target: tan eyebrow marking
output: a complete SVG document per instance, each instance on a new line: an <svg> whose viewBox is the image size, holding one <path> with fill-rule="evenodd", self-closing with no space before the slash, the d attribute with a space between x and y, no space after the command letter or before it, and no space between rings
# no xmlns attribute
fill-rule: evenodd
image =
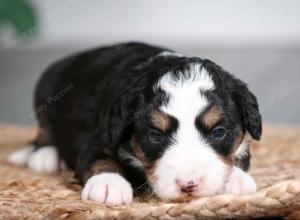
<svg viewBox="0 0 300 220"><path fill-rule="evenodd" d="M210 108L207 112L206 111L202 117L201 115L201 121L204 125L204 126L208 128L212 128L221 118L222 117L222 113L219 107L218 107L214 105L214 106Z"/></svg>
<svg viewBox="0 0 300 220"><path fill-rule="evenodd" d="M152 111L150 114L150 118L154 126L162 130L163 131L165 131L170 128L171 124L171 121L169 117L165 114L161 112L157 111Z"/></svg>

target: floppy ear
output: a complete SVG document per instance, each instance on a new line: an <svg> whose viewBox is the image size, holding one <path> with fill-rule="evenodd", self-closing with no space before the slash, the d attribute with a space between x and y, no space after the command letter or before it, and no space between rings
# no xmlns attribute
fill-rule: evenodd
<svg viewBox="0 0 300 220"><path fill-rule="evenodd" d="M209 60L203 60L203 65L213 77L216 84L218 84L220 88L224 88L224 90L230 92L231 96L239 111L240 116L242 121L241 126L249 132L254 139L259 140L261 136L262 132L262 125L261 114L260 114L256 97L250 92L246 84L241 81L230 74L222 68Z"/></svg>
<svg viewBox="0 0 300 220"><path fill-rule="evenodd" d="M259 140L261 136L262 132L262 124L261 115L259 111L257 100L255 96L251 93L247 87L247 85L242 82L238 80L235 85L232 92L232 97L238 108L239 109L242 121L242 127L246 128L254 139Z"/></svg>
<svg viewBox="0 0 300 220"><path fill-rule="evenodd" d="M130 96L126 96L119 99L112 108L111 112L110 113L109 123L110 131L110 139L114 147L124 142L129 139L130 139L132 131L135 115L136 110L136 106L134 102Z"/></svg>

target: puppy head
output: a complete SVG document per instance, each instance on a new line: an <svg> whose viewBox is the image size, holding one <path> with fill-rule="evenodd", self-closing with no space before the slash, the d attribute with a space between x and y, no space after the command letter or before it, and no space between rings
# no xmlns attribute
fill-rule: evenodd
<svg viewBox="0 0 300 220"><path fill-rule="evenodd" d="M249 132L254 139L259 139L261 132L261 120L256 99L243 83L230 75L212 62L194 59L176 67L157 78L151 86L151 92L142 95L144 104L135 119L131 138L132 154L143 166L154 191L160 198L168 200L187 200L192 198L217 194L222 190L232 167L235 155L242 141L245 132Z"/></svg>

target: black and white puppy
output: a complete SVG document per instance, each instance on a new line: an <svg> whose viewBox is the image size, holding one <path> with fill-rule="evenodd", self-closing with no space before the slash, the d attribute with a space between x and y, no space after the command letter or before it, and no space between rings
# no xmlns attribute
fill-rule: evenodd
<svg viewBox="0 0 300 220"><path fill-rule="evenodd" d="M256 192L256 184L246 172L249 166L249 144L252 138L258 140L262 133L261 119L256 98L248 89L245 83L239 80L211 61L194 57L186 57L167 49L155 47L140 43L128 43L105 47L71 56L55 63L44 73L37 85L35 93L35 110L39 124L39 133L32 147L28 147L11 155L8 159L14 163L25 164L33 170L51 172L59 170L64 162L67 168L75 170L76 176L83 184L82 199L88 199L107 204L131 203L134 190L151 188L158 197L165 200L187 201L194 198L219 194L231 194L240 195Z"/></svg>

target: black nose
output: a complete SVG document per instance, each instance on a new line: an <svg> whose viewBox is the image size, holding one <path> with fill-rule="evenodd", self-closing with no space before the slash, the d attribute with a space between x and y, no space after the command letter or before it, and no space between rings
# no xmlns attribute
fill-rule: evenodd
<svg viewBox="0 0 300 220"><path fill-rule="evenodd" d="M195 191L195 187L198 185L196 184L192 181L188 181L187 185L181 185L181 188L180 189L182 193L190 193L194 191Z"/></svg>

